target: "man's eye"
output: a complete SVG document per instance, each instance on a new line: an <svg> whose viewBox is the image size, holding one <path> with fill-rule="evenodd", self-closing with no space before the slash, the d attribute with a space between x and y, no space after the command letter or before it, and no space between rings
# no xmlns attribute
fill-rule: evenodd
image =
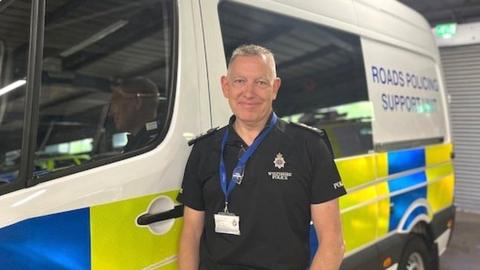
<svg viewBox="0 0 480 270"><path fill-rule="evenodd" d="M232 82L236 85L244 85L246 81L243 79L236 79Z"/></svg>
<svg viewBox="0 0 480 270"><path fill-rule="evenodd" d="M262 80L258 80L257 82L256 80L256 84L261 87L265 87L269 85L267 81Z"/></svg>

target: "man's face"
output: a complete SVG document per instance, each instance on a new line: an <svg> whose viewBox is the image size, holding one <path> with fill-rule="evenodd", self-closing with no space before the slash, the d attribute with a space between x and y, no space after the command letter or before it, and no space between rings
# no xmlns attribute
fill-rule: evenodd
<svg viewBox="0 0 480 270"><path fill-rule="evenodd" d="M273 60L263 56L237 56L230 66L229 73L221 78L223 94L228 100L230 106L237 119L243 122L253 124L264 121L268 118L272 108L272 104L276 97L280 84L280 79L274 77L273 70Z"/></svg>
<svg viewBox="0 0 480 270"><path fill-rule="evenodd" d="M131 132L135 124L136 109L135 98L133 98L123 95L122 92L114 88L112 92L111 106L109 114L111 115L114 121L116 127L119 131L126 132Z"/></svg>

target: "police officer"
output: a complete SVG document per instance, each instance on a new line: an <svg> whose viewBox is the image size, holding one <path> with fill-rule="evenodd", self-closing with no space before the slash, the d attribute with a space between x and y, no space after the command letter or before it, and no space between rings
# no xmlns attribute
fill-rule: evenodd
<svg viewBox="0 0 480 270"><path fill-rule="evenodd" d="M148 144L155 139L158 134L158 129L157 114L159 102L159 92L156 84L147 78L141 77L135 77L126 79L118 80L112 86L112 95L110 109L109 113L113 119L116 129L122 132L127 132L127 143L123 149L124 152L132 151L142 147Z"/></svg>
<svg viewBox="0 0 480 270"><path fill-rule="evenodd" d="M312 262L311 269L338 269L343 256L343 243L337 198L345 193L329 147L328 139L322 131L304 126L288 123L278 118L271 108L282 82L276 75L274 57L268 49L255 45L242 45L234 51L229 63L227 75L221 78L222 90L234 114L227 126L197 138L185 168L182 191L177 199L184 204L184 224L181 236L179 254L179 270L200 269L272 269L276 270L289 269L296 270L309 268L309 224L312 219L320 244Z"/></svg>

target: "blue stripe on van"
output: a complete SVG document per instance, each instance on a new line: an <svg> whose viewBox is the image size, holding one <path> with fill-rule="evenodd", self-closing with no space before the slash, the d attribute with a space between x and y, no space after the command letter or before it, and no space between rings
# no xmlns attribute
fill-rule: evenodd
<svg viewBox="0 0 480 270"><path fill-rule="evenodd" d="M0 264L3 269L47 269L51 270L60 269L90 269L91 262L90 241L90 227L89 208L75 210L29 219L0 229Z"/></svg>
<svg viewBox="0 0 480 270"><path fill-rule="evenodd" d="M388 173L389 175L404 171L421 167L425 167L425 152L423 148L418 149L408 150L403 150L388 152Z"/></svg>
<svg viewBox="0 0 480 270"><path fill-rule="evenodd" d="M397 229L399 223L402 217L407 209L411 204L411 203L420 198L426 198L427 194L427 190L426 186L422 186L424 187L417 188L408 192L392 196L390 200L393 205L390 209L391 209L389 224L389 231ZM394 192L403 190L418 184L426 183L427 181L426 175L424 171L402 177L393 179L388 182L390 194L394 193Z"/></svg>

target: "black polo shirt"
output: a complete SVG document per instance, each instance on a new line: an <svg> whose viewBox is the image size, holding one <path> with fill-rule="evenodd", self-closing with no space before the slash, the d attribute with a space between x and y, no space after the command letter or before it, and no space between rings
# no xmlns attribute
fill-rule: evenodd
<svg viewBox="0 0 480 270"><path fill-rule="evenodd" d="M205 212L205 225L200 244L200 269L210 270L217 269L271 269L278 270L287 269L296 270L309 268L309 243L310 205L327 201L345 194L337 169L326 141L324 133L278 120L275 126L247 162L243 180L231 193L229 201L229 211L240 217L240 236L215 233L214 215L224 210L224 195L221 189L219 177L219 165L221 141L226 128L230 129L224 155L228 181L230 181L233 169L241 153L248 147L232 127L233 116L229 125L197 141L192 150L185 169L182 191L177 199L188 207Z"/></svg>

